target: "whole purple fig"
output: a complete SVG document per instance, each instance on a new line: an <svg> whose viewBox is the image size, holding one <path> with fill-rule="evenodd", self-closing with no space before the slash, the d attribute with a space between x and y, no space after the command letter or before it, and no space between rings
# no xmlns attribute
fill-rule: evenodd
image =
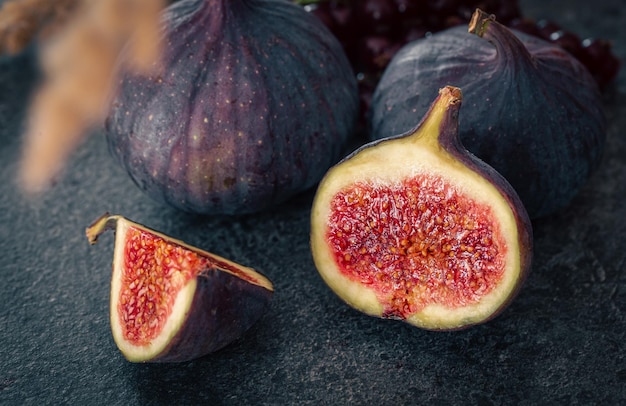
<svg viewBox="0 0 626 406"><path fill-rule="evenodd" d="M355 77L340 44L320 22L301 7L283 0L183 0L170 6L164 13L164 49L160 64L160 74L149 77L123 73L105 125L110 149L140 188L156 199L183 210L204 214L236 214L256 212L282 202L317 183L332 164L342 156L347 138L352 134L358 113L358 95Z"/></svg>
<svg viewBox="0 0 626 406"><path fill-rule="evenodd" d="M371 138L378 139L407 131L413 124L415 115L424 114L441 86L450 85L461 87L465 96L465 110L460 125L460 137L466 148L501 173L517 191L532 218L548 215L567 206L599 164L606 137L604 112L600 93L593 78L583 65L557 45L509 29L495 21L494 17L477 10L470 23L470 34L464 27L456 27L410 43L398 52L387 68L374 94L371 109Z"/></svg>

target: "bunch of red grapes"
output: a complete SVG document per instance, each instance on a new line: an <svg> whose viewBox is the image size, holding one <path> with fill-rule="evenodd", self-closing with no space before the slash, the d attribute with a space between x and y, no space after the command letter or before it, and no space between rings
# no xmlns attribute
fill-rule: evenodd
<svg viewBox="0 0 626 406"><path fill-rule="evenodd" d="M596 80L601 89L605 89L617 75L621 62L613 55L610 42L602 39L581 39L574 33L564 30L554 22L546 21L535 21L523 17L516 0L299 0L293 0L299 3L306 3L305 9L318 17L341 42L357 76L363 112L367 111L373 91L383 71L393 56L402 46L411 41L460 24L467 25L476 7L495 16L499 22L512 28L557 44L568 51L586 66Z"/></svg>

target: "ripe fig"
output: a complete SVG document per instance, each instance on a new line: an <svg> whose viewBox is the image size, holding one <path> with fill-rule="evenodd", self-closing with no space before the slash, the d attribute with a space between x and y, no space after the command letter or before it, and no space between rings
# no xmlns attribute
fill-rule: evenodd
<svg viewBox="0 0 626 406"><path fill-rule="evenodd" d="M323 279L336 294L351 306L369 315L402 320L419 327L431 330L454 330L484 322L498 314L514 297L531 266L532 248L532 227L526 211L514 190L503 177L464 148L458 136L458 116L462 97L460 88L447 86L442 89L424 118L416 127L405 134L371 142L358 149L330 170L320 184L315 197L311 217L311 246L315 264Z"/></svg>
<svg viewBox="0 0 626 406"><path fill-rule="evenodd" d="M119 84L105 125L109 149L139 188L155 199L178 209L207 215L222 214L234 215L256 212L270 208L317 184L328 168L339 160L355 127L359 105L356 79L341 45L319 20L299 6L283 0L182 0L169 6L163 17L163 54L160 61L160 74L144 76L128 72L122 57Z"/></svg>
<svg viewBox="0 0 626 406"><path fill-rule="evenodd" d="M252 269L191 246L118 215L111 215L107 213L87 228L86 233L90 243L95 244L100 234L108 229L115 229L115 242L110 302L110 320L114 340L124 356L131 362L174 362L187 361L214 352L242 336L264 313L273 294L273 284L265 277Z"/></svg>
<svg viewBox="0 0 626 406"><path fill-rule="evenodd" d="M494 17L477 9L468 27L455 27L408 44L394 56L377 86L372 99L370 137L378 139L405 132L414 126L414 114L424 115L441 86L452 84L463 89L465 105L469 106L460 123L460 138L466 148L495 169L509 181L522 200L531 218L538 218L557 212L568 205L600 163L606 139L606 123L600 92L592 76L582 64L559 46L508 28L497 22Z"/></svg>

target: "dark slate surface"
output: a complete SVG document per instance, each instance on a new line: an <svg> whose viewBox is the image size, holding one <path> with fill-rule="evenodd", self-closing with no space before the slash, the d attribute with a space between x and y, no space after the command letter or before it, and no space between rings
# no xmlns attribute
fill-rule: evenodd
<svg viewBox="0 0 626 406"><path fill-rule="evenodd" d="M238 218L201 218L169 210L145 198L109 156L102 134L96 131L74 155L64 176L53 190L34 203L20 195L14 185L21 143L20 130L34 78L35 62L28 54L0 60L0 235L0 404L126 404L438 404L617 404L626 402L626 119L626 77L622 70L615 90L606 93L606 107L610 122L608 149L601 167L569 208L558 215L535 222L535 265L519 297L501 316L487 324L464 331L449 333L425 332L397 322L369 318L347 307L324 285L313 265L308 246L308 221L311 192L270 213ZM113 233L104 235L97 246L88 246L83 228L105 211L119 213L211 251L261 270L275 282L276 294L269 311L248 335L221 351L189 363L170 365L131 364L124 360L112 340L108 320L108 302ZM525 15L551 18L583 36L593 35L615 40L615 52L626 60L625 16L621 1L525 1L521 2Z"/></svg>

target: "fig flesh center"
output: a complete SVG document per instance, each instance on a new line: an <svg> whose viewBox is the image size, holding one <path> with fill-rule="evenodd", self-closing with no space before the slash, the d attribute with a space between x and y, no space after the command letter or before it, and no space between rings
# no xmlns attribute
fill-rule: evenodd
<svg viewBox="0 0 626 406"><path fill-rule="evenodd" d="M341 190L332 199L327 238L340 272L350 279L370 287L385 306L382 317L404 319L433 304L454 308L476 303L496 287L504 276L506 266L507 246L489 205L471 198L440 176L432 174L418 174L393 184L359 182Z"/></svg>
<svg viewBox="0 0 626 406"><path fill-rule="evenodd" d="M124 265L121 277L122 284L117 310L124 338L134 345L139 346L149 345L160 333L168 320L179 292L207 266L207 259L183 247L168 242L158 236L130 225L127 232L128 242L124 250Z"/></svg>

